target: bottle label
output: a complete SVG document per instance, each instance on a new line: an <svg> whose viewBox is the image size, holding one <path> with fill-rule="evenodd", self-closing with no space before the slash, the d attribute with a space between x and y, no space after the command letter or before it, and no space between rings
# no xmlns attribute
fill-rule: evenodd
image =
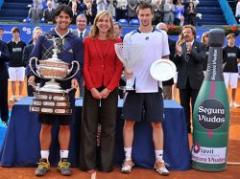
<svg viewBox="0 0 240 179"><path fill-rule="evenodd" d="M192 152L192 160L199 163L210 164L224 164L226 161L226 155L227 147L204 147L197 144L196 143L193 147Z"/></svg>
<svg viewBox="0 0 240 179"><path fill-rule="evenodd" d="M222 48L220 47L211 47L209 48L208 63L207 72L206 76L206 80L211 81L223 81L222 68Z"/></svg>
<svg viewBox="0 0 240 179"><path fill-rule="evenodd" d="M206 129L215 129L219 127L224 124L225 120L225 113L224 105L219 101L215 99L207 99L201 103L198 109L198 118L200 125Z"/></svg>

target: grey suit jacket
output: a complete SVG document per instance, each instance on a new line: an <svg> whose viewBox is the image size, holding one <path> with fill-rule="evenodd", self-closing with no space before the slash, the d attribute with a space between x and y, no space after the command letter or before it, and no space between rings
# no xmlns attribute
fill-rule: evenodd
<svg viewBox="0 0 240 179"><path fill-rule="evenodd" d="M89 34L90 32L87 28L85 32L83 35L83 39L81 40L84 40ZM76 29L71 32L78 37L80 37L78 33L78 30Z"/></svg>

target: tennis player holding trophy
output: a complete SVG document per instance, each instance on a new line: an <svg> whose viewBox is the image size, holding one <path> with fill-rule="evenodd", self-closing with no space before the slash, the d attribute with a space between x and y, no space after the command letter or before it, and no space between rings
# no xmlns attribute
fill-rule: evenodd
<svg viewBox="0 0 240 179"><path fill-rule="evenodd" d="M51 133L53 123L54 124L60 124L58 138L60 149L60 160L58 164L58 171L63 175L71 175L70 162L68 158L69 153L70 133L70 125L72 121L72 115L75 104L75 90L78 86L79 68L79 63L82 64L83 52L82 41L69 31L69 26L73 16L71 9L67 6L61 5L57 7L55 13L55 19L56 25L54 29L42 36L40 36L31 54L32 58L28 66L27 71L29 78L28 83L33 86L35 86L36 91L32 106L30 107L32 111L38 112L41 125L40 138L41 158L39 161L38 166L35 172L35 176L43 176L50 170L50 164L48 159L49 155L49 150L52 138ZM35 79L40 78L40 86L36 86Z"/></svg>
<svg viewBox="0 0 240 179"><path fill-rule="evenodd" d="M127 34L124 38L123 42L127 44L134 42L145 44L143 50L136 49L134 53L141 54L139 58L141 58L141 63L136 63L130 73L126 69L127 76L135 78L135 91L128 91L123 108L123 114L125 119L124 130L123 128L125 159L121 169L122 173L130 173L134 165L134 162L132 158L132 151L134 135L134 127L135 123L141 121L143 118L142 114L144 109L145 119L152 125L152 138L155 149L155 157L154 170L161 175L169 175L169 172L165 165L163 154L163 133L162 129L163 111L163 99L161 86L159 80L171 78L171 75L168 75L168 71L163 70L166 66L168 69L172 69L167 63L168 60L157 60L164 58L164 59L168 58L170 51L169 53L168 37L165 31L160 31L153 28L152 23L154 12L152 5L142 1L138 6L136 11L140 24L138 29ZM163 69L161 64L164 64Z"/></svg>

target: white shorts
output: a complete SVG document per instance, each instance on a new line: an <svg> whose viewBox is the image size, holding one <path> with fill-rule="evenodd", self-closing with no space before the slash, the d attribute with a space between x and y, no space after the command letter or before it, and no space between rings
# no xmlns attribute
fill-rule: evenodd
<svg viewBox="0 0 240 179"><path fill-rule="evenodd" d="M25 75L25 67L9 67L8 72L9 70L9 77L10 79L8 80L13 81L24 81Z"/></svg>
<svg viewBox="0 0 240 179"><path fill-rule="evenodd" d="M238 78L238 73L224 72L223 74L226 87L228 87L230 85L231 88L235 89L237 88Z"/></svg>

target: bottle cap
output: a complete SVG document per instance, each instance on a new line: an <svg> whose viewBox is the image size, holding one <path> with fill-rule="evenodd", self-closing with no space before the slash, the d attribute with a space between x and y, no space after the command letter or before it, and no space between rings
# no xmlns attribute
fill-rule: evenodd
<svg viewBox="0 0 240 179"><path fill-rule="evenodd" d="M208 34L209 40L209 46L212 47L222 47L224 42L225 34L223 29L211 29L209 32L209 36Z"/></svg>

